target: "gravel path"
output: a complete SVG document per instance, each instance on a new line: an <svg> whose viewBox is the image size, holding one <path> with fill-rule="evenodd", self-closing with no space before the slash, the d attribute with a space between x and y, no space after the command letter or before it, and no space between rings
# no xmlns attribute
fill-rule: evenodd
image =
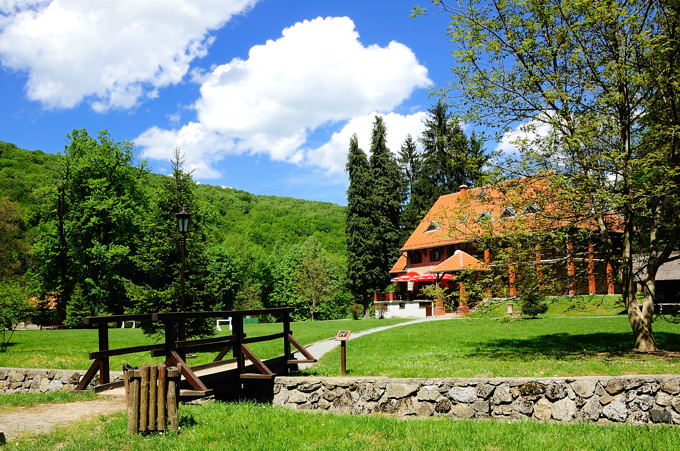
<svg viewBox="0 0 680 451"><path fill-rule="evenodd" d="M125 400L94 400L92 401L81 401L69 403L53 404L45 404L34 407L26 408L21 407L8 411L0 413L0 432L4 433L7 441L15 440L21 436L50 432L55 427L66 423L88 418L95 418L101 415L106 415L118 412L126 409Z"/></svg>
<svg viewBox="0 0 680 451"><path fill-rule="evenodd" d="M401 327L426 322L460 318L453 315L446 315L444 316L440 316L414 320L396 324L378 327L361 331L360 332L352 333L349 340L351 340L374 333L398 327ZM322 356L339 346L339 342L332 338L316 342L306 347L309 352L318 360L320 360ZM306 369L312 366L314 364L298 364L299 369ZM295 359L304 359L304 357L299 353L295 353Z"/></svg>

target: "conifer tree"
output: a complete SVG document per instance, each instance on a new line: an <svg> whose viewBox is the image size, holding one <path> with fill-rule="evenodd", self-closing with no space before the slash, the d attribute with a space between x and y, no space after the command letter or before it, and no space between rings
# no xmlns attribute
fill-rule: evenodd
<svg viewBox="0 0 680 451"><path fill-rule="evenodd" d="M414 191L414 186L419 176L422 163L422 155L417 151L416 143L409 133L402 145L399 153L398 160L403 172L405 180L407 197L407 202L402 211L401 219L402 235L402 242L406 239L411 231L416 227L421 218L421 212L417 210L412 202Z"/></svg>
<svg viewBox="0 0 680 451"><path fill-rule="evenodd" d="M359 147L357 137L355 134L350 140L348 159L346 166L349 178L349 186L347 192L346 227L346 237L348 260L348 282L353 298L367 308L370 302L369 291L371 285L369 275L369 263L371 250L369 246L372 235L371 208L372 195L370 170L366 153Z"/></svg>

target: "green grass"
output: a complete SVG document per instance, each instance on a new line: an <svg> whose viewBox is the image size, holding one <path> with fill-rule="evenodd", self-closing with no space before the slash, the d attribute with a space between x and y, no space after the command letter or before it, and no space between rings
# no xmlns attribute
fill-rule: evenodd
<svg viewBox="0 0 680 451"><path fill-rule="evenodd" d="M72 369L87 369L91 363L88 357L89 352L96 351L98 346L97 333L96 329L16 331L7 352L0 352L0 367ZM305 345L316 341L335 336L336 332L342 328L357 331L405 321L398 319L365 319L354 320L315 321L292 323L291 328L295 337ZM162 342L162 337L148 337L139 329L125 329L111 328L109 332L110 349ZM111 370L120 370L124 362L136 365L151 363L160 363L163 359L153 359L148 352L111 357ZM283 354L282 339L253 344L251 348L259 358L268 358ZM250 337L258 336L281 332L283 326L279 323L245 324L245 332ZM210 362L217 352L197 354L197 358L189 360L190 365ZM228 328L223 327L223 334L229 334Z"/></svg>
<svg viewBox="0 0 680 451"><path fill-rule="evenodd" d="M615 316L620 314L624 309L622 302L621 295L586 295L582 296L547 296L548 311L542 317L569 316ZM473 317L502 317L506 315L508 303L514 303L514 311L521 311L521 306L519 301L511 301L491 301L487 307L482 306L479 311L472 314Z"/></svg>
<svg viewBox="0 0 680 451"><path fill-rule="evenodd" d="M450 320L422 323L392 329L353 340L347 344L347 369L355 376L426 377L498 377L647 374L680 373L680 325L659 321L653 323L658 347L667 351L677 351L670 355L645 355L628 352L633 346L631 329L627 318L614 317L610 318L547 318L504 322L493 319ZM335 350L325 356L309 373L332 376L339 375L339 351Z"/></svg>
<svg viewBox="0 0 680 451"><path fill-rule="evenodd" d="M72 450L163 450L170 449L193 450L218 449L261 450L393 450L438 449L543 450L547 449L612 450L644 449L649 450L670 450L680 448L680 429L672 426L643 426L621 425L602 426L585 424L563 425L525 422L507 423L496 421L458 421L447 418L402 420L383 416L354 416L312 412L297 412L267 405L213 403L200 406L180 406L180 412L183 429L179 434L126 435L126 415L122 413L75 424L46 435L27 437L7 445L6 449L29 450L53 449Z"/></svg>
<svg viewBox="0 0 680 451"><path fill-rule="evenodd" d="M20 393L12 394L0 394L0 412L11 410L20 407L31 407L42 404L49 404L70 402L91 400L95 398L95 394L91 391L77 392L60 391L58 392L40 393L36 394L33 393L29 394Z"/></svg>

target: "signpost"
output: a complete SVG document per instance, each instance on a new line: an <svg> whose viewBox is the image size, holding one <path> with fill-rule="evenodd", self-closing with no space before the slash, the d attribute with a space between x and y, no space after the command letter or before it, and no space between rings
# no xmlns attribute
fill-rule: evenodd
<svg viewBox="0 0 680 451"><path fill-rule="evenodd" d="M351 332L350 330L339 330L334 340L340 341L341 349L341 372L342 376L346 376L346 343L350 336Z"/></svg>

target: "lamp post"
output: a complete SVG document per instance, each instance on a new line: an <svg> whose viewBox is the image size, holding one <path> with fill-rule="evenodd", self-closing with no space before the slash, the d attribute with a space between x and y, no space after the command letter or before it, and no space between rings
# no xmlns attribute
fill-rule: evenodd
<svg viewBox="0 0 680 451"><path fill-rule="evenodd" d="M181 210L175 214L177 219L178 231L180 235L180 301L181 311L186 311L186 291L185 287L186 269L186 238L188 230L189 219L191 215L184 205ZM181 340L186 340L186 331L185 329L184 320L181 320L179 326L179 335Z"/></svg>

